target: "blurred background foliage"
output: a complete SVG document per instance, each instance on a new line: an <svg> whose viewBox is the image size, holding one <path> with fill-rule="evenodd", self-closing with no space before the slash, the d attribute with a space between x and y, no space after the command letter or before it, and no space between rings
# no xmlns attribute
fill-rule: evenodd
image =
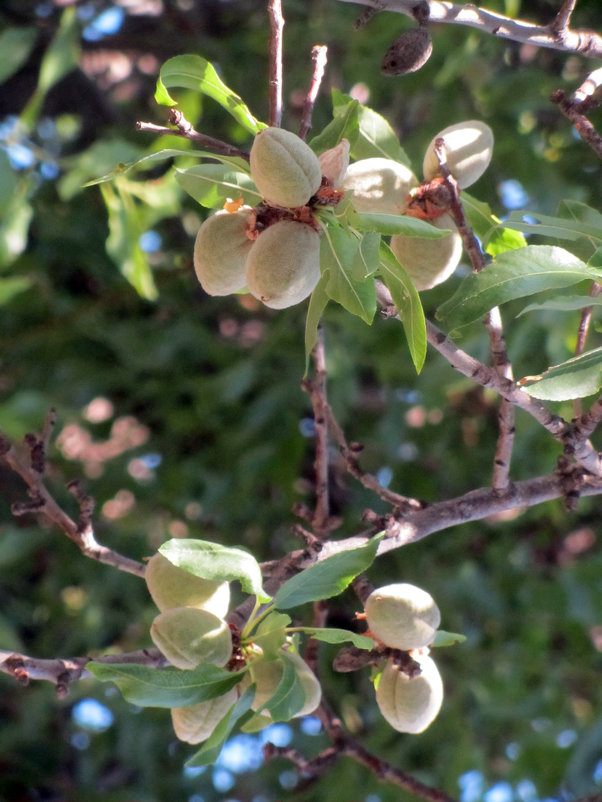
<svg viewBox="0 0 602 802"><path fill-rule="evenodd" d="M83 184L142 154L165 147L187 148L185 140L136 133L136 120L164 123L167 111L152 100L158 68L171 55L195 52L210 60L260 119L267 118L268 19L263 0L4 0L0 9L0 305L0 428L14 440L39 429L50 406L59 412L47 482L60 503L77 515L65 482L81 477L96 500L95 528L100 542L141 560L169 537L200 537L248 547L260 560L279 557L299 543L291 536L293 502L312 503L313 421L308 397L302 392L304 305L274 314L248 297L208 298L191 270L193 238L205 212L178 188L165 164L97 188ZM443 612L443 628L467 634L467 642L437 655L447 689L443 711L421 736L399 736L378 715L367 672L335 676L329 667L335 651L324 645L321 661L324 690L351 731L380 756L465 802L532 802L545 798L571 800L602 788L602 559L599 499L591 498L568 514L559 502L444 531L375 562L369 577L379 585L402 578L430 590ZM562 198L572 198L601 208L600 164L547 98L556 87L573 91L595 65L579 57L498 41L467 28L433 25L434 55L419 73L396 79L380 76L380 60L393 38L412 25L406 17L382 13L357 32L352 28L363 7L327 0L285 0L285 126L295 131L310 78L310 48L327 43L330 63L314 115L314 133L331 119L330 87L348 92L388 117L420 175L423 150L437 130L464 119L483 118L497 136L492 166L470 191L502 217L515 207L553 214ZM294 791L299 778L284 760L261 765L261 737L234 737L216 766L203 772L182 770L191 749L175 740L167 710L136 710L113 689L85 679L60 702L47 682L23 688L3 674L0 678L0 799L4 802L219 800L266 802L279 799L393 801L407 797L346 759L307 791ZM433 502L488 484L496 432L496 398L459 377L433 352L417 378L399 324L377 318L371 328L332 306L324 317L330 400L350 440L363 442L362 465L399 492ZM0 464L0 647L40 657L95 654L150 646L148 628L155 611L141 580L83 558L63 534L33 518L12 518L9 504L26 496L21 481ZM532 313L514 320L512 306L505 312L509 349L518 377L571 357L579 314ZM513 478L552 472L560 448L528 417L518 412ZM332 495L342 537L358 531L364 508L386 511L379 501L348 477L332 451ZM199 130L246 148L250 139L217 105L190 93L179 93L180 106ZM278 744L290 742L310 757L326 745L312 719L268 732ZM547 23L560 4L546 0L491 0L487 8ZM330 624L353 627L357 601L349 592L331 604ZM573 24L594 29L600 22L598 0L579 0ZM487 340L475 325L460 344L478 357L487 359ZM460 277L422 295L427 315L453 291ZM570 406L554 405L570 419Z"/></svg>

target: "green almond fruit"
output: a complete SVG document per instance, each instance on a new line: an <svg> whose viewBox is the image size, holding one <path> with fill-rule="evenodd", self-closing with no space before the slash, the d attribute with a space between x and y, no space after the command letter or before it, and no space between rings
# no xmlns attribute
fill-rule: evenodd
<svg viewBox="0 0 602 802"><path fill-rule="evenodd" d="M268 204L288 208L304 206L320 187L322 174L318 158L307 144L296 135L280 128L271 127L260 131L256 136L250 152L250 166L251 176L257 188Z"/></svg>
<svg viewBox="0 0 602 802"><path fill-rule="evenodd" d="M420 588L408 583L398 583L375 589L366 600L365 607L366 620L370 631L375 637L388 647L407 651L420 648L432 643L440 623L440 611L430 594Z"/></svg>
<svg viewBox="0 0 602 802"><path fill-rule="evenodd" d="M230 590L229 583L225 581L215 581L200 578L173 564L158 551L147 563L145 574L145 580L151 596L157 607L162 611L179 607L191 607L205 610L220 618L225 618L229 608L230 598Z"/></svg>
<svg viewBox="0 0 602 802"><path fill-rule="evenodd" d="M461 259L463 247L461 237L456 228L453 218L448 214L444 214L431 222L436 227L442 229L451 229L451 233L444 237L437 239L425 239L417 237L409 237L402 234L396 234L391 239L390 247L396 257L410 277L418 291L430 289L440 284L449 278L455 271Z"/></svg>
<svg viewBox="0 0 602 802"><path fill-rule="evenodd" d="M407 166L389 159L377 157L356 161L350 165L343 180L342 188L346 195L350 197L357 211L361 213L371 213L402 214L407 208L409 191L419 184L417 178Z"/></svg>
<svg viewBox="0 0 602 802"><path fill-rule="evenodd" d="M219 211L205 220L198 231L195 242L193 259L196 275L205 292L213 296L224 296L237 292L245 287L245 263L253 243L246 235L250 215L252 211L250 207L243 207L235 212Z"/></svg>
<svg viewBox="0 0 602 802"><path fill-rule="evenodd" d="M452 175L456 180L460 189L467 188L477 181L486 170L491 160L494 142L493 132L486 124L479 121L472 120L449 126L434 136L426 150L423 163L423 171L425 179L429 181L439 173L440 167L434 147L436 139L443 138L445 145L445 154L447 167Z"/></svg>
<svg viewBox="0 0 602 802"><path fill-rule="evenodd" d="M152 623L150 633L154 643L171 664L180 669L191 669L202 664L210 664L222 667L229 661L232 651L232 641L231 632L225 621L204 610L187 607L180 607L167 610L159 614Z"/></svg>
<svg viewBox="0 0 602 802"><path fill-rule="evenodd" d="M432 722L440 710L443 699L443 684L438 670L432 658L426 655L415 657L420 664L421 674L411 679L401 672L392 661L388 662L380 677L376 692L376 700L382 715L396 731L417 734L425 730Z"/></svg>

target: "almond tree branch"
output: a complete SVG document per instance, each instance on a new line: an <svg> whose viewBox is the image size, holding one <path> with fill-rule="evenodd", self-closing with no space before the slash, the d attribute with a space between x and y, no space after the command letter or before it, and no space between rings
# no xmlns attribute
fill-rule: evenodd
<svg viewBox="0 0 602 802"><path fill-rule="evenodd" d="M576 5L577 0L563 0L562 6L557 13L555 18L550 27L552 31L557 34L561 33L567 30L570 23L571 17Z"/></svg>
<svg viewBox="0 0 602 802"><path fill-rule="evenodd" d="M176 127L172 128L154 124L154 123L138 121L135 126L137 131L153 133L159 135L171 135L181 137L197 143L203 148L225 156L234 156L249 160L249 154L225 142L198 132L191 123L187 121L182 112L176 109L170 109L169 122Z"/></svg>
<svg viewBox="0 0 602 802"><path fill-rule="evenodd" d="M598 59L602 58L602 36L593 31L564 28L554 30L554 22L550 25L540 25L502 15L477 6L471 3L461 4L438 0L429 0L430 22L454 24L471 27L500 38L540 47L554 49L568 53L578 53L584 56ZM380 9L384 6L384 10L412 17L412 7L416 5L416 0L359 0L335 0L341 2L358 4Z"/></svg>
<svg viewBox="0 0 602 802"><path fill-rule="evenodd" d="M99 544L95 538L91 517L93 503L90 497L85 494L77 483L72 483L68 488L76 497L80 506L80 517L78 522L73 521L56 502L43 483L42 471L45 459L44 439L47 437L49 425L45 424L43 439L39 440L33 435L28 435L25 440L31 455L29 464L19 455L4 434L0 432L0 457L26 482L31 501L26 503L13 505L13 514L21 515L33 512L42 514L61 529L79 548L85 556L129 573L143 577L145 572L144 564L124 556L113 550Z"/></svg>
<svg viewBox="0 0 602 802"><path fill-rule="evenodd" d="M304 140L312 125L312 118L314 105L323 79L327 60L327 46L323 45L315 45L312 49L311 55L313 66L313 72L309 90L304 102L299 137Z"/></svg>
<svg viewBox="0 0 602 802"><path fill-rule="evenodd" d="M269 125L275 127L280 127L282 119L282 86L283 82L282 65L283 36L284 20L280 0L268 0L268 11L270 22L269 67Z"/></svg>
<svg viewBox="0 0 602 802"><path fill-rule="evenodd" d="M600 158L602 158L602 137L598 133L588 118L582 112L582 104L577 101L571 101L563 90L559 89L554 92L551 96L551 101L557 104L563 114L572 124L581 137Z"/></svg>

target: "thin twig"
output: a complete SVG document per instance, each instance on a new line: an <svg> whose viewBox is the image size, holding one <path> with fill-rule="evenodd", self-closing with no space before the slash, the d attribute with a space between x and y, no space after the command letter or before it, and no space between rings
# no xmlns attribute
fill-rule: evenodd
<svg viewBox="0 0 602 802"><path fill-rule="evenodd" d="M327 404L326 386L327 376L326 368L323 330L319 326L317 334L317 340L312 355L315 367L315 377L308 385L313 408L316 439L314 470L315 470L315 483L316 503L313 521L313 528L317 537L325 537L328 533L328 523L330 514L329 493L329 468L328 421L326 412Z"/></svg>
<svg viewBox="0 0 602 802"><path fill-rule="evenodd" d="M101 545L96 541L91 520L91 499L78 489L76 495L80 504L80 519L78 523L74 522L56 502L43 483L43 476L37 469L37 465L27 464L1 432L0 457L25 481L34 504L13 505L13 514L21 514L32 512L42 514L56 525L77 545L84 555L125 572L144 577L145 569L144 564L124 556L113 550ZM33 448L30 453L34 453Z"/></svg>
<svg viewBox="0 0 602 802"><path fill-rule="evenodd" d="M578 53L584 56L598 59L602 58L602 36L590 30L576 30L566 29L563 36L555 36L549 25L539 25L520 19L515 19L478 7L474 3L458 4L442 0L429 0L430 22L454 24L471 27L500 38L538 47L554 49L568 53ZM416 4L416 0L383 0L379 5L384 6L384 10L413 17L412 9ZM351 3L377 8L377 0L333 0L337 2Z"/></svg>
<svg viewBox="0 0 602 802"><path fill-rule="evenodd" d="M327 61L327 46L323 45L315 45L312 49L311 56L313 64L313 70L311 82L303 107L301 124L299 132L299 137L304 140L312 126L313 109L323 78Z"/></svg>
<svg viewBox="0 0 602 802"><path fill-rule="evenodd" d="M582 355L585 349L585 345L589 331L593 310L593 306L589 306L581 310L580 320L577 335L575 351L575 356ZM583 414L583 410L582 399L575 399L573 402L573 410L575 418ZM593 298L597 297L602 291L602 285L593 281L589 294Z"/></svg>
<svg viewBox="0 0 602 802"><path fill-rule="evenodd" d="M192 124L188 122L179 110L171 109L169 121L177 127L172 128L148 122L137 121L136 130L142 132L148 132L160 135L171 135L181 137L197 143L206 149L221 155L238 157L249 161L249 154L227 143L196 131Z"/></svg>
<svg viewBox="0 0 602 802"><path fill-rule="evenodd" d="M435 140L434 148L439 164L439 170L451 195L450 209L475 273L481 272L485 266L485 259L479 243L466 218L457 183L447 166L444 138ZM510 468L515 432L514 407L510 401L501 397L498 417L499 429L494 460L492 482L493 490L501 495L506 493L510 484ZM489 335L493 364L498 375L509 380L513 379L512 367L508 356L499 308L494 306L487 314L484 321Z"/></svg>
<svg viewBox="0 0 602 802"><path fill-rule="evenodd" d="M555 36L561 35L568 30L571 17L576 5L577 0L563 0L562 6L557 13L555 18L551 24L550 29Z"/></svg>
<svg viewBox="0 0 602 802"><path fill-rule="evenodd" d="M269 65L269 125L275 127L280 127L282 119L282 87L283 81L282 60L284 19L280 0L268 0L268 11L270 22Z"/></svg>
<svg viewBox="0 0 602 802"><path fill-rule="evenodd" d="M564 91L560 89L554 92L551 96L551 101L557 104L563 114L572 124L581 137L600 158L602 158L602 138L588 118L581 111L581 104L571 102Z"/></svg>

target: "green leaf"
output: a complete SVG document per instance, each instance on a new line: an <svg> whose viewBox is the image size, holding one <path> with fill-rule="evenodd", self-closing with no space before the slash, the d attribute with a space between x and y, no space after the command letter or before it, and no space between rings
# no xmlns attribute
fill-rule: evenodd
<svg viewBox="0 0 602 802"><path fill-rule="evenodd" d="M365 252L360 252L360 241L353 233L338 226L325 226L320 248L320 261L322 274L327 277L326 292L329 297L340 304L351 313L358 316L367 323L371 323L376 310L376 297L373 280L367 278L365 258Z"/></svg>
<svg viewBox="0 0 602 802"><path fill-rule="evenodd" d="M222 205L227 198L236 199L241 195L245 204L254 206L262 202L262 197L248 175L223 164L203 164L183 170L176 168L176 179L179 185L192 197L203 206L210 208Z"/></svg>
<svg viewBox="0 0 602 802"><path fill-rule="evenodd" d="M308 307L305 329L305 354L306 358L305 373L307 374L311 354L316 344L318 329L322 315L329 301L325 288L329 280L329 275L322 275L311 296Z"/></svg>
<svg viewBox="0 0 602 802"><path fill-rule="evenodd" d="M536 311L565 311L567 312L579 310L592 306L602 306L602 297L583 296L567 295L565 296L558 296L541 303L530 304L520 311L517 318L529 312Z"/></svg>
<svg viewBox="0 0 602 802"><path fill-rule="evenodd" d="M271 601L271 597L263 590L260 566L252 555L242 549L202 540L177 538L166 542L159 548L159 552L175 565L198 577L219 581L240 581L244 592L256 595L261 602Z"/></svg>
<svg viewBox="0 0 602 802"><path fill-rule="evenodd" d="M588 266L568 251L554 246L528 246L500 254L493 263L479 273L472 274L463 280L453 296L438 309L436 315L451 330L460 328L484 316L491 308L509 301L543 291L569 286L586 279L602 280L602 271Z"/></svg>
<svg viewBox="0 0 602 802"><path fill-rule="evenodd" d="M178 105L171 97L167 90L173 88L183 88L195 90L212 98L228 111L243 128L254 135L267 126L255 118L239 96L223 83L212 64L202 57L195 55L174 56L162 65L157 83L155 98L157 103L171 106Z"/></svg>
<svg viewBox="0 0 602 802"><path fill-rule="evenodd" d="M550 216L528 211L514 211L503 225L507 228L512 228L527 233L535 234L556 239L574 241L584 237L590 238L597 248L602 242L602 216L594 213L600 217L600 221L590 217L586 223L578 219ZM535 221L525 221L525 217L531 218Z"/></svg>
<svg viewBox="0 0 602 802"><path fill-rule="evenodd" d="M25 291L31 287L32 283L28 277L15 276L13 277L0 278L0 305L3 305L9 302L18 294Z"/></svg>
<svg viewBox="0 0 602 802"><path fill-rule="evenodd" d="M79 26L76 6L70 6L63 11L58 31L44 54L40 68L37 87L34 94L21 114L21 119L27 126L33 126L38 118L44 98L48 91L66 75L77 67L80 59L79 36ZM5 57L3 52L3 62Z"/></svg>
<svg viewBox="0 0 602 802"><path fill-rule="evenodd" d="M456 633L447 632L443 630L438 630L435 635L432 647L446 647L451 646L457 643L462 643L466 641L466 636Z"/></svg>
<svg viewBox="0 0 602 802"><path fill-rule="evenodd" d="M38 29L35 27L21 27L17 28L8 28L0 34L0 53L2 53L2 60L0 63L0 83L6 81L9 77L17 72L26 62L31 52L38 37Z"/></svg>
<svg viewBox="0 0 602 802"><path fill-rule="evenodd" d="M382 279L391 294L394 303L399 313L406 336L412 360L417 373L421 372L426 356L427 342L425 317L419 295L413 283L392 252L388 245L381 243L380 252L380 271Z"/></svg>
<svg viewBox="0 0 602 802"><path fill-rule="evenodd" d="M563 401L587 397L599 391L602 386L602 347L580 355L558 365L551 367L542 374L541 380L529 386L523 386L522 389L531 396L538 399L552 401Z"/></svg>
<svg viewBox="0 0 602 802"><path fill-rule="evenodd" d="M369 567L375 558L379 543L384 535L380 534L370 539L362 546L336 554L312 565L285 582L279 589L274 598L274 606L279 609L290 609L308 602L330 598L339 594L347 587L356 576Z"/></svg>
<svg viewBox="0 0 602 802"><path fill-rule="evenodd" d="M461 199L468 222L476 236L481 240L487 253L493 256L506 251L523 247L527 244L524 236L517 231L505 227L498 218L494 216L488 204L482 202L465 192L462 192Z"/></svg>
<svg viewBox="0 0 602 802"><path fill-rule="evenodd" d="M104 682L111 681L115 683L126 700L141 707L182 707L213 699L224 694L237 684L246 672L230 672L225 669L210 665L202 665L190 670L182 670L172 667L157 669L142 665L92 662L85 666L97 679Z"/></svg>
<svg viewBox="0 0 602 802"><path fill-rule="evenodd" d="M216 726L211 735L204 743L200 750L195 753L184 765L188 766L201 766L214 764L218 758L224 744L229 737L237 722L250 710L254 697L254 686L249 686L237 701Z"/></svg>
<svg viewBox="0 0 602 802"><path fill-rule="evenodd" d="M155 300L158 295L147 256L140 246L139 241L144 229L140 219L138 209L126 186L117 181L115 185L103 184L101 190L108 214L109 235L106 241L106 250L118 266L124 276L142 297L148 300Z"/></svg>
<svg viewBox="0 0 602 802"><path fill-rule="evenodd" d="M299 678L295 665L285 653L281 653L279 659L283 666L283 672L279 683L273 695L257 712L267 710L274 721L287 721L294 717L303 707L305 703L305 692Z"/></svg>
<svg viewBox="0 0 602 802"><path fill-rule="evenodd" d="M359 133L359 126L358 115L359 103L353 99L340 112L323 130L308 143L312 149L316 154L320 154L329 149L337 146L344 137L353 145Z"/></svg>
<svg viewBox="0 0 602 802"><path fill-rule="evenodd" d="M251 636L252 641L261 649L265 657L269 659L276 657L286 640L286 628L290 626L291 622L291 618L287 615L273 610L260 623L256 630Z"/></svg>
<svg viewBox="0 0 602 802"><path fill-rule="evenodd" d="M310 635L316 640L332 644L337 644L350 642L359 649L366 650L370 650L374 648L375 644L372 638L346 630L337 628L302 628L306 635Z"/></svg>
<svg viewBox="0 0 602 802"><path fill-rule="evenodd" d="M357 213L351 220L351 225L361 231L368 232L378 232L384 235L391 235L400 233L406 236L428 239L436 239L445 237L450 233L451 229L439 229L427 222L410 216L379 213Z"/></svg>
<svg viewBox="0 0 602 802"><path fill-rule="evenodd" d="M389 158L402 163L407 166L411 166L409 158L400 144L397 136L387 120L378 113L367 107L360 105L358 109L359 135L352 144L351 152L355 160L377 157ZM352 98L335 89L332 94L335 117L344 113Z"/></svg>

